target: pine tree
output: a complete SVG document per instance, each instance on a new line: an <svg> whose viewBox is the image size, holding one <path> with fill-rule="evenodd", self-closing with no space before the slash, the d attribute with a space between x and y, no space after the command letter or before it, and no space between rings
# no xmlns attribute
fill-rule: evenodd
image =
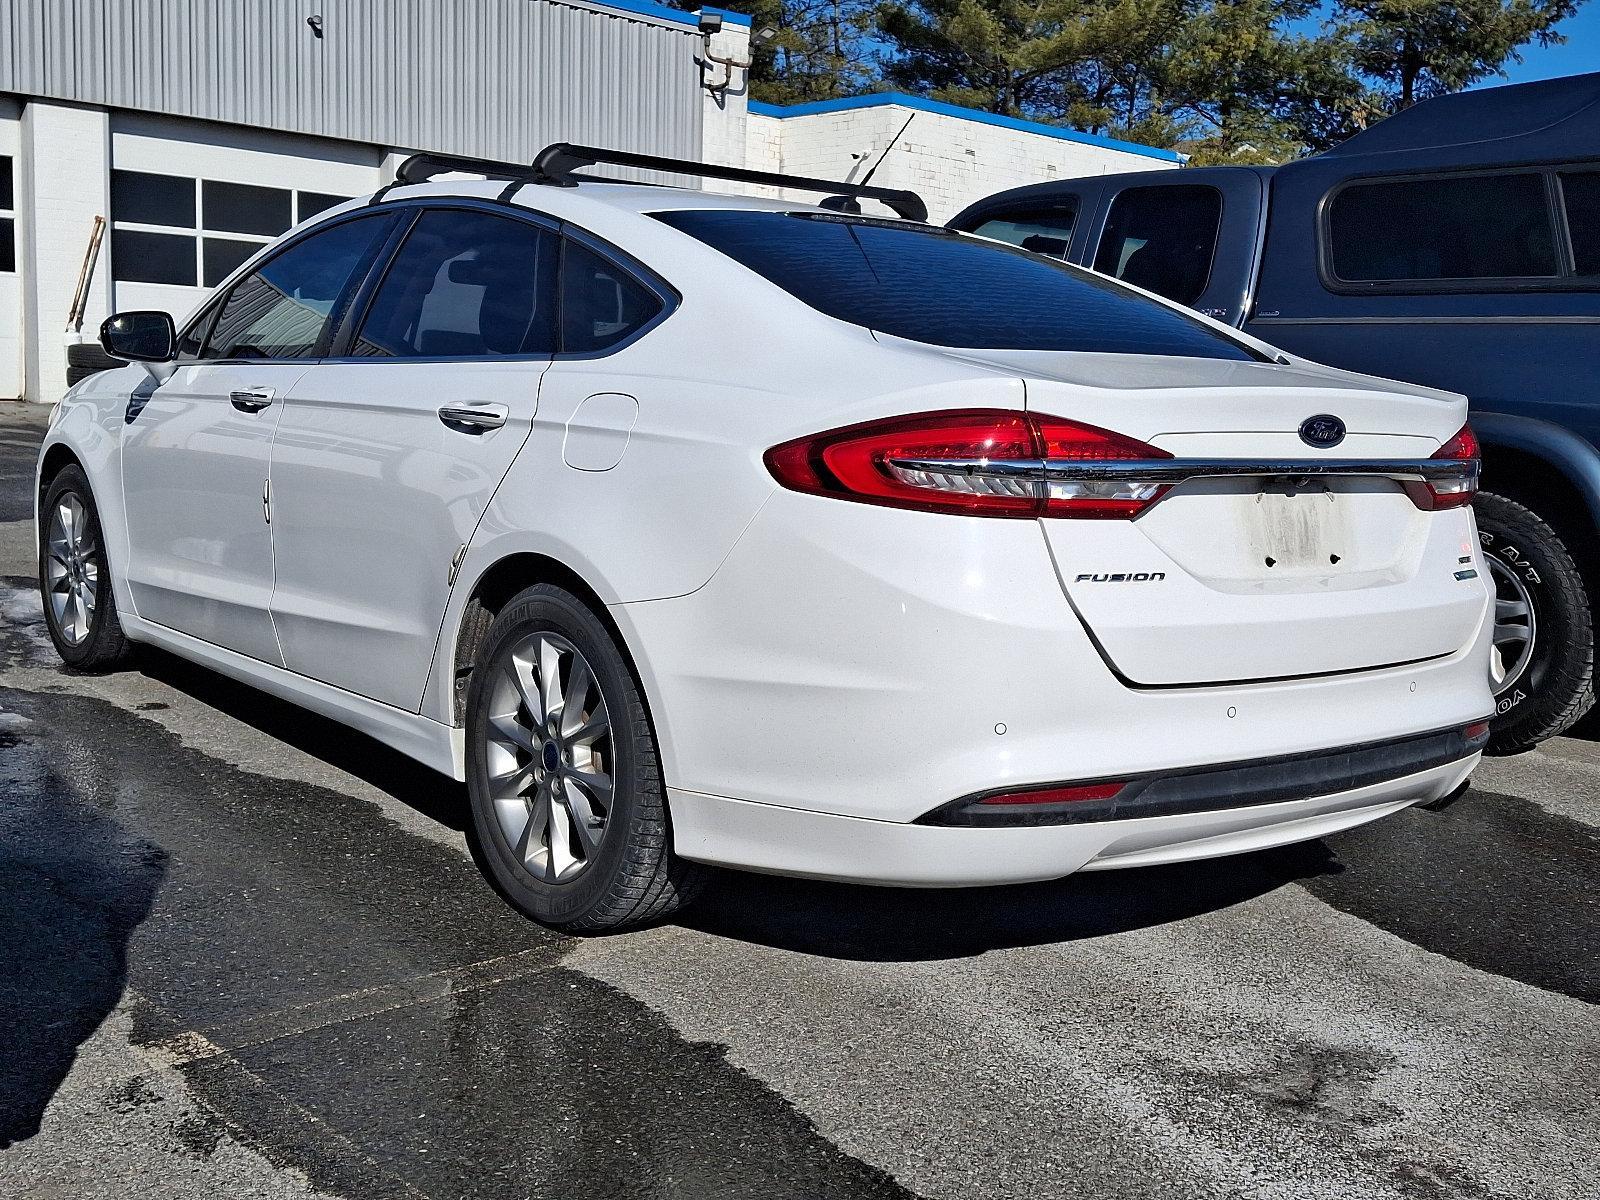
<svg viewBox="0 0 1600 1200"><path fill-rule="evenodd" d="M1501 73L1506 62L1521 62L1519 50L1531 42L1544 46L1565 41L1552 27L1575 12L1581 0L1337 0L1333 29L1351 44L1354 70L1374 82L1388 112L1397 111L1432 96L1452 92Z"/></svg>
<svg viewBox="0 0 1600 1200"><path fill-rule="evenodd" d="M877 0L727 0L723 7L750 15L753 31L770 26L777 36L769 42L753 45L752 99L781 105L855 95L880 86L876 49L871 40Z"/></svg>

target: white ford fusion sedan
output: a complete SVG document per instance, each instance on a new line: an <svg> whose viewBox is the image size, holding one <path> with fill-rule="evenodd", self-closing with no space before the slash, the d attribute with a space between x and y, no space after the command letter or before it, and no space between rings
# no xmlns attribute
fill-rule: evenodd
<svg viewBox="0 0 1600 1200"><path fill-rule="evenodd" d="M40 573L50 631L64 661L83 670L121 665L135 642L166 649L361 730L468 786L474 852L503 896L544 924L588 932L659 918L690 899L706 864L876 884L978 886L1227 854L1321 836L1463 788L1487 738L1492 604L1471 515L1477 457L1461 397L1316 367L1125 286L1037 254L911 221L858 215L854 196L875 196L916 217L915 197L857 186L822 207L596 180L573 172L597 161L775 182L773 177L555 146L533 168L418 158L376 196L318 215L245 264L178 329L164 313L120 313L101 332L107 351L134 362L78 384L57 408L38 465ZM452 168L491 179L429 183Z"/></svg>

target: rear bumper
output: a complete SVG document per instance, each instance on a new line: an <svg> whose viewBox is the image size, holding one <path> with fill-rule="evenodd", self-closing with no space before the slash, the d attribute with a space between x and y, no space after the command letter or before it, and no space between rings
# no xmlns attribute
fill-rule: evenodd
<svg viewBox="0 0 1600 1200"><path fill-rule="evenodd" d="M1485 591L1477 636L1458 651L1427 662L1341 675L1247 684L1153 688L1128 687L1109 670L1064 595L1038 522L983 520L883 509L779 491L771 499L711 580L689 596L612 606L638 666L660 744L666 782L681 792L903 826L956 799L989 790L1193 772L1209 765L1303 758L1465 726L1493 710L1487 667L1493 614ZM1333 780L1298 795L1341 792L1369 783ZM1062 875L1082 863L1039 869Z"/></svg>
<svg viewBox="0 0 1600 1200"><path fill-rule="evenodd" d="M688 859L775 874L882 885L934 887L982 886L1050 880L1079 871L1153 865L1229 855L1323 837L1450 794L1468 778L1481 756L1474 752L1466 758L1381 783L1314 798L1183 814L1064 825L992 828L907 824L834 815L669 789L676 850Z"/></svg>

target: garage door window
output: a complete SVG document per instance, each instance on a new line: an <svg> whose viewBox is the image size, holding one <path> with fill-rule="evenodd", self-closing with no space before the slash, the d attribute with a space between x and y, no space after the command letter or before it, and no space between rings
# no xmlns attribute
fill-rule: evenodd
<svg viewBox="0 0 1600 1200"><path fill-rule="evenodd" d="M0 273L10 273L16 271L13 160L10 156L0 156Z"/></svg>
<svg viewBox="0 0 1600 1200"><path fill-rule="evenodd" d="M112 174L112 255L114 279L125 282L215 286L266 245L296 223L348 198L321 193L144 172L116 170Z"/></svg>
<svg viewBox="0 0 1600 1200"><path fill-rule="evenodd" d="M1575 272L1580 275L1600 275L1600 170L1580 173L1562 173L1561 184L1568 227L1572 245Z"/></svg>
<svg viewBox="0 0 1600 1200"><path fill-rule="evenodd" d="M1111 206L1094 261L1094 269L1182 304L1191 305L1203 295L1210 275L1221 223L1222 195L1216 188L1200 185L1132 187L1119 194Z"/></svg>
<svg viewBox="0 0 1600 1200"><path fill-rule="evenodd" d="M1331 273L1337 281L1370 284L1448 285L1452 281L1544 279L1559 275L1555 235L1543 174L1527 172L1357 183L1336 191L1328 209L1327 244Z"/></svg>

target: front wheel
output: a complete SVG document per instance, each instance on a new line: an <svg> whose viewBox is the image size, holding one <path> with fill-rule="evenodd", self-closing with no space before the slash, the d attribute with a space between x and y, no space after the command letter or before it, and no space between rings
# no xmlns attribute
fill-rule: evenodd
<svg viewBox="0 0 1600 1200"><path fill-rule="evenodd" d="M68 666L87 672L111 671L127 664L133 655L117 613L103 531L88 482L81 469L73 464L62 469L50 483L40 510L39 580L48 631L58 654Z"/></svg>
<svg viewBox="0 0 1600 1200"><path fill-rule="evenodd" d="M1474 505L1483 550L1495 593L1494 647L1490 671L1496 706L1489 751L1505 755L1528 749L1574 725L1594 705L1593 674L1594 640L1591 611L1583 577L1562 539L1543 519L1522 504L1494 493L1479 493Z"/></svg>
<svg viewBox="0 0 1600 1200"><path fill-rule="evenodd" d="M504 897L539 923L569 932L597 933L656 920L684 906L698 889L705 871L674 854L655 738L633 672L610 631L576 596L552 585L536 585L517 595L496 617L475 660L467 702L468 780L472 819L469 834L475 859Z"/></svg>

